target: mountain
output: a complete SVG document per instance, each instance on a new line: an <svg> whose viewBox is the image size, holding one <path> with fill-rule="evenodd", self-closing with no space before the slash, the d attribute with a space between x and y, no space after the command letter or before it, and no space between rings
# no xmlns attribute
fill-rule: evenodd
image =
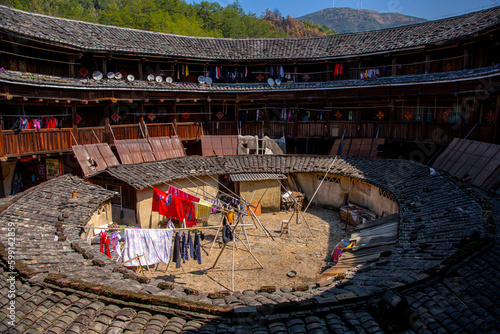
<svg viewBox="0 0 500 334"><path fill-rule="evenodd" d="M299 17L298 20L303 21L310 22L321 26L325 26L339 33L344 33L359 32L389 28L405 25L426 22L427 20L397 13L380 13L375 11L363 9L360 10L348 8L329 8Z"/></svg>

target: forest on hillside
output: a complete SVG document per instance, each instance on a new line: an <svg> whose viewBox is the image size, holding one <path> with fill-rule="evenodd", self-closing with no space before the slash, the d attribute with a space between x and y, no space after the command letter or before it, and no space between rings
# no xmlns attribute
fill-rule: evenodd
<svg viewBox="0 0 500 334"><path fill-rule="evenodd" d="M252 13L245 13L238 1L223 7L217 2L203 1L199 4L189 4L182 0L0 0L0 4L27 11L49 15L110 25L160 32L192 36L220 37L235 38L250 38L267 37L271 38L320 36L336 33L327 27L297 20L289 16L285 17L278 11L265 10L260 16Z"/></svg>

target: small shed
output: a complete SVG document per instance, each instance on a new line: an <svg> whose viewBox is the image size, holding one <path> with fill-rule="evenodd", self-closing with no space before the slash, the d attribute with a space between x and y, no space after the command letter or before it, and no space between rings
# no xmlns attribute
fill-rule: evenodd
<svg viewBox="0 0 500 334"><path fill-rule="evenodd" d="M282 174L260 173L241 173L239 174L230 174L231 181L235 183L236 192L247 201L256 202L260 201L262 212L277 212L280 210L281 192L281 180L286 178L286 176Z"/></svg>

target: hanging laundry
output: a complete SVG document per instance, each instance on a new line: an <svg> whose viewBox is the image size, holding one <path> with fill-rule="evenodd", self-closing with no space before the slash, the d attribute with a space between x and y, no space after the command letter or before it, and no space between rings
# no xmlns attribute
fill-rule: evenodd
<svg viewBox="0 0 500 334"><path fill-rule="evenodd" d="M200 237L197 232L196 234L195 232L194 243L194 250L192 258L198 262L198 264L201 264L201 246Z"/></svg>
<svg viewBox="0 0 500 334"><path fill-rule="evenodd" d="M194 258L194 245L193 240L191 236L190 231L188 231L187 242L187 243L189 250L189 254L190 258Z"/></svg>
<svg viewBox="0 0 500 334"><path fill-rule="evenodd" d="M256 113L256 120L255 121L257 122L259 118L260 110L257 110Z"/></svg>
<svg viewBox="0 0 500 334"><path fill-rule="evenodd" d="M189 76L189 69L187 64L185 67L185 73L186 71L185 75L188 76Z"/></svg>
<svg viewBox="0 0 500 334"><path fill-rule="evenodd" d="M283 66L279 66L279 77L282 78L284 77L284 70Z"/></svg>
<svg viewBox="0 0 500 334"><path fill-rule="evenodd" d="M187 227L191 227L196 224L196 217L193 202L200 199L179 190L172 186L168 194L156 188L153 188L153 192L152 211L169 218L175 219L181 221L185 219ZM176 193L179 195L191 198L190 200L173 195L172 193Z"/></svg>
<svg viewBox="0 0 500 334"><path fill-rule="evenodd" d="M159 212L159 206L160 200L162 200L167 197L167 193L156 188L153 188L153 194L152 211L155 212Z"/></svg>
<svg viewBox="0 0 500 334"><path fill-rule="evenodd" d="M120 247L119 242L121 239L122 238L120 234L115 230L116 231L113 231L111 238L111 243L113 251L118 255L118 258L122 257L121 256L121 251Z"/></svg>
<svg viewBox="0 0 500 334"><path fill-rule="evenodd" d="M125 241L123 251L123 261L125 262L136 257L141 255L140 260L136 259L125 264L125 266L131 266L150 265L155 264L160 262L167 263L169 262L172 245L173 229L135 229L129 228L124 231L125 236L124 237Z"/></svg>
<svg viewBox="0 0 500 334"><path fill-rule="evenodd" d="M249 68L245 67L245 79L248 75L248 69Z"/></svg>
<svg viewBox="0 0 500 334"><path fill-rule="evenodd" d="M339 75L343 75L344 73L344 64L340 64L339 69Z"/></svg>
<svg viewBox="0 0 500 334"><path fill-rule="evenodd" d="M172 221L169 219L167 223L167 228L173 228L171 229L175 228L175 227Z"/></svg>
<svg viewBox="0 0 500 334"><path fill-rule="evenodd" d="M227 219L229 224L233 224L234 220L234 212L230 211L231 212L227 212Z"/></svg>
<svg viewBox="0 0 500 334"><path fill-rule="evenodd" d="M223 224L222 235L223 242L225 243L229 242L233 240L233 235L231 229L231 227L224 222Z"/></svg>
<svg viewBox="0 0 500 334"><path fill-rule="evenodd" d="M184 263L189 260L188 247L187 239L186 236L185 232L182 232L181 243L181 248L182 262Z"/></svg>
<svg viewBox="0 0 500 334"><path fill-rule="evenodd" d="M273 76L274 74L274 70L273 66L271 66L269 72L269 76Z"/></svg>
<svg viewBox="0 0 500 334"><path fill-rule="evenodd" d="M176 263L176 268L180 268L181 266L182 257L181 246L181 240L180 233L177 233L174 239L174 245L173 250L172 261Z"/></svg>
<svg viewBox="0 0 500 334"><path fill-rule="evenodd" d="M100 251L101 253L106 255L109 257L111 257L109 247L109 245L111 242L109 238L105 232L101 231L100 236Z"/></svg>
<svg viewBox="0 0 500 334"><path fill-rule="evenodd" d="M209 217L212 210L212 203L209 202L202 199L201 198L200 202L194 204L195 208L195 216L197 220L207 221Z"/></svg>
<svg viewBox="0 0 500 334"><path fill-rule="evenodd" d="M173 201L175 205L177 208L178 220L185 220L187 227L191 227L196 224L194 205L191 201L177 197L173 196Z"/></svg>
<svg viewBox="0 0 500 334"><path fill-rule="evenodd" d="M199 198L183 191L175 187L171 186L169 186L168 193L169 194L194 202L199 202L200 200Z"/></svg>

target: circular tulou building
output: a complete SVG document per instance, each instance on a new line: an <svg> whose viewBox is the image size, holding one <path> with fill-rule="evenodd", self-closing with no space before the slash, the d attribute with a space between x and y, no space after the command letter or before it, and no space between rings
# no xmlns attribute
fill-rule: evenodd
<svg viewBox="0 0 500 334"><path fill-rule="evenodd" d="M101 25L35 14L0 6L0 119L0 169L4 178L0 188L0 332L13 333L493 333L499 332L500 245L497 236L500 219L500 94L500 7L436 21L385 30L309 38L271 39L226 39L187 37ZM251 217L244 223L267 237L266 252L296 241L312 249L312 230L318 233L317 222L301 215L310 205L343 220L324 229L325 254L314 254L327 266L304 282L290 275L286 284L267 284L258 288L244 287L196 288L177 279L182 273L171 264L159 275L154 265L127 266L127 260L103 252L103 231L165 231L169 215L162 213L157 194L165 192L172 201L172 187L216 204L222 222L231 210ZM245 228L237 231L238 219L233 228L232 252L245 252L243 245L260 265L257 246L250 244ZM267 220L286 206L292 196L295 218L281 222L281 231L273 231ZM208 231L220 223L211 221L185 228L191 232ZM222 195L242 202L245 209L234 209L222 203ZM207 277L213 268L206 262L189 274ZM182 218L173 227L180 235Z"/></svg>

